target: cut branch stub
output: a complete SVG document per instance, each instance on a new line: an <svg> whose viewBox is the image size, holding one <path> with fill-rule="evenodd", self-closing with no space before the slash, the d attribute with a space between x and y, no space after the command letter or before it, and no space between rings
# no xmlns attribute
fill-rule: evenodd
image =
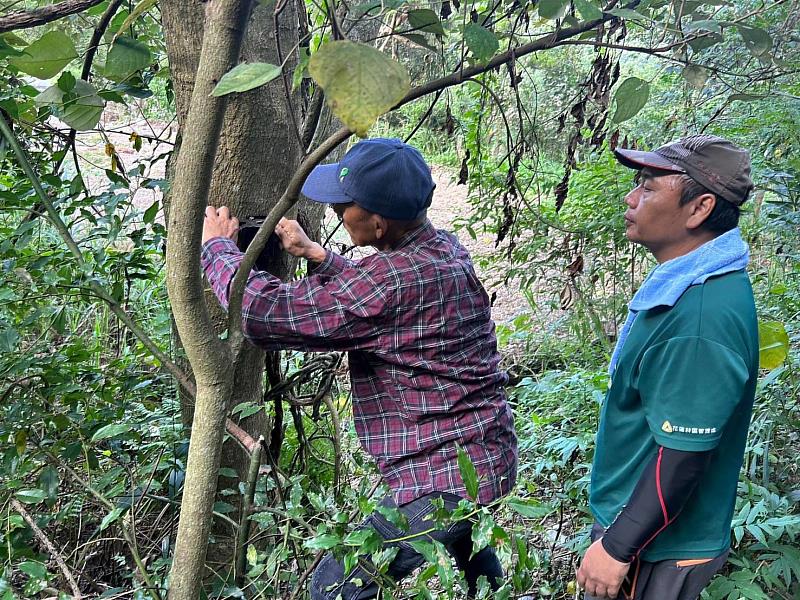
<svg viewBox="0 0 800 600"><path fill-rule="evenodd" d="M324 45L309 60L309 74L325 91L327 101L334 114L351 130L361 137L365 137L369 128L375 123L378 117L392 108L406 95L410 88L410 79L405 67L378 50L365 45L347 41L335 41Z"/></svg>

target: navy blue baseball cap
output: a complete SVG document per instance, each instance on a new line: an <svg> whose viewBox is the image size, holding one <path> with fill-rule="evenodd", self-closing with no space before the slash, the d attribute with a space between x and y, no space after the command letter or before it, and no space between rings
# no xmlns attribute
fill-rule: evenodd
<svg viewBox="0 0 800 600"><path fill-rule="evenodd" d="M311 200L328 204L355 203L364 209L390 219L411 221L415 219L430 205L433 191L435 187L429 167L418 150L396 138L374 138L359 142L348 151L339 163L319 165L311 172L302 188L302 193Z"/></svg>

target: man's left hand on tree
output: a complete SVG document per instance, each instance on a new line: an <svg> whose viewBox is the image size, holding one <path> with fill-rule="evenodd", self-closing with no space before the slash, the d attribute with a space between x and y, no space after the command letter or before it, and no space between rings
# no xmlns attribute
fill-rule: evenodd
<svg viewBox="0 0 800 600"><path fill-rule="evenodd" d="M205 213L205 217L202 236L202 243L206 243L209 240L216 237L225 237L235 241L239 226L239 220L231 216L228 207L224 206L218 209L212 206L207 206Z"/></svg>

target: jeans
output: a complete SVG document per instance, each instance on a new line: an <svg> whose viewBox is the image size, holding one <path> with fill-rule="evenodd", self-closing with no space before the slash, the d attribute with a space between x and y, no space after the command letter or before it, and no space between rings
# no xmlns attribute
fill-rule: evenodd
<svg viewBox="0 0 800 600"><path fill-rule="evenodd" d="M472 522L465 520L450 524L445 530L438 530L418 536L416 540L436 540L443 544L454 558L458 569L462 570L468 585L470 597L474 594L478 578L482 575L486 577L493 590L499 589L503 575L500 564L492 548L488 546L470 559L472 548L471 534ZM334 600L341 595L341 600L361 600L375 598L379 591L379 584L370 576L369 564L363 556L364 564L357 564L345 578L343 565L329 553L322 560L312 576L311 587L311 600ZM424 519L436 509L430 501L435 498L442 498L446 510L453 511L461 498L453 494L442 492L434 492L396 508L408 519L408 531L401 530L376 512L369 516L359 528L373 527L383 539L395 539L426 531L434 526L434 521ZM386 572L396 583L424 563L424 558L412 548L407 540L388 544L383 547L399 546L399 550ZM397 507L390 495L380 503L391 508ZM359 586L351 582L359 578L363 583Z"/></svg>

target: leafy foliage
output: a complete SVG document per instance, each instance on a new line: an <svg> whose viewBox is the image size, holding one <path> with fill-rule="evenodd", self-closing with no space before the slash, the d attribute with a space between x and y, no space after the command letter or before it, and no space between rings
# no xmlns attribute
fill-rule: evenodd
<svg viewBox="0 0 800 600"><path fill-rule="evenodd" d="M309 63L309 73L325 91L327 101L335 115L359 136L365 137L369 128L373 125L378 117L399 102L409 90L410 84L408 73L402 65L369 46L346 41L326 43L318 52L313 54Z"/></svg>
<svg viewBox="0 0 800 600"><path fill-rule="evenodd" d="M609 10L592 0L544 0L531 5L371 2L352 7L336 24L318 4L308 3L307 26L293 78L296 94L322 88L336 116L361 136L373 126L384 133L408 137L428 155L459 169L459 179L470 186L474 209L457 223L463 235L494 234L497 244L478 260L485 272L496 271L494 285L521 286L530 306L497 329L514 383L510 390L520 439L520 482L513 496L487 508L466 500L451 514L437 513L432 524L471 519L474 549L493 546L508 574L508 583L493 596L484 582L478 597L573 597L575 560L588 540L587 493L598 407L607 384L605 366L627 299L651 264L647 255L626 242L620 207L632 175L617 165L610 150L619 144L649 147L691 131L705 130L733 138L752 150L757 189L742 226L753 250L752 273L762 321L763 368L737 503L731 564L703 594L708 598L792 598L799 590L797 347L800 294L798 107L796 48L789 6L763 7L741 2L645 2ZM107 131L119 112L129 109L172 119L172 87L154 1L143 0L113 16L88 76L72 68L86 54L89 31L107 6L29 33L0 35L0 117L12 123L88 264L78 269L36 201L30 182L0 144L0 436L0 483L65 550L66 560L98 594L144 596L147 591L134 555L138 546L159 591L165 588L184 476L187 439L173 385L150 354L87 290L87 281L100 281L162 347L170 347L170 321L163 283L161 203L136 201L136 190L166 189L167 182L145 174L165 157L161 149L144 159L142 130L130 132L128 149ZM366 558L384 575L394 555L371 531L354 527L380 508L375 471L347 423L350 407L346 384L338 379L329 385L330 405L292 410L277 464L264 465L249 520L255 529L244 545L246 571L241 588L223 571L207 589L215 597L289 597L307 585L302 576L322 551L333 551L349 570ZM0 595L9 600L63 587L56 565L20 515L9 509L2 514ZM387 115L415 84L460 72L534 39L610 15L616 18L560 45L529 55ZM412 540L427 563L403 589L382 578L386 597L454 597L465 585L440 544ZM221 80L214 94L249 91L280 76L281 66L241 64ZM246 483L229 470L222 472L216 518L238 532ZM240 421L262 412L277 420L281 399L237 405L229 416ZM380 20L373 45L336 40ZM303 371L315 358L288 353L282 361L286 378ZM74 161L64 125L91 135ZM460 473L473 498L478 473L461 452ZM313 397L319 388L312 377L291 391Z"/></svg>

